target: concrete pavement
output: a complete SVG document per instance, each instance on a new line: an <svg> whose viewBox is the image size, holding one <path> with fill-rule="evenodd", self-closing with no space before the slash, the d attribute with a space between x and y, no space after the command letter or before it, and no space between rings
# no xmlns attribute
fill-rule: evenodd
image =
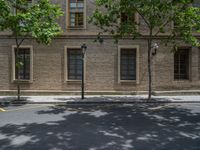
<svg viewBox="0 0 200 150"><path fill-rule="evenodd" d="M56 96L23 96L21 97L21 101L16 101L16 97L14 96L0 96L0 104L2 105L6 103L6 104L15 103L21 103L40 104L50 104L54 103L63 104L71 104L78 103L83 104L99 103L97 104L104 103L200 103L200 95L188 96L152 96L152 100L150 101L147 100L147 95L126 96L122 95L118 95L112 96L114 95L107 96L109 95L103 96L85 96L85 98L83 101L80 96L60 96L54 95Z"/></svg>

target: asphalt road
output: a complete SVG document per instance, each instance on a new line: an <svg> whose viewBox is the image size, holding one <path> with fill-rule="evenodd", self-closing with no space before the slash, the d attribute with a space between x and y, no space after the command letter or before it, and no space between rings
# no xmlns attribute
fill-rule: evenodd
<svg viewBox="0 0 200 150"><path fill-rule="evenodd" d="M46 105L38 105L21 105L5 107L0 107L0 150L200 150L200 104L136 104L130 105L126 104L114 105L76 105L68 106Z"/></svg>

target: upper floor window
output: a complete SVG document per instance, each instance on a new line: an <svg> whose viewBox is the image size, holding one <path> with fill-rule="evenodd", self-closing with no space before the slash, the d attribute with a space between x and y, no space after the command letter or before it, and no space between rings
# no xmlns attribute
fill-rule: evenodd
<svg viewBox="0 0 200 150"><path fill-rule="evenodd" d="M15 8L14 9L14 14L25 12L27 9L26 10L24 6L30 7L32 5L33 1L34 0L27 0L23 2L23 6L19 6Z"/></svg>
<svg viewBox="0 0 200 150"><path fill-rule="evenodd" d="M68 11L68 28L83 28L84 26L84 0L69 0L68 3L69 1L68 8L69 6Z"/></svg>
<svg viewBox="0 0 200 150"><path fill-rule="evenodd" d="M27 0L27 1L30 6L33 2L33 0Z"/></svg>
<svg viewBox="0 0 200 150"><path fill-rule="evenodd" d="M135 22L136 21L135 14L133 15L128 15L124 13L121 13L121 23L128 23L130 21L131 22Z"/></svg>
<svg viewBox="0 0 200 150"><path fill-rule="evenodd" d="M174 55L174 79L177 80L185 80L189 79L189 49L187 48L179 48L177 52Z"/></svg>
<svg viewBox="0 0 200 150"><path fill-rule="evenodd" d="M191 4L195 7L200 7L200 1L198 0L193 0L193 4Z"/></svg>

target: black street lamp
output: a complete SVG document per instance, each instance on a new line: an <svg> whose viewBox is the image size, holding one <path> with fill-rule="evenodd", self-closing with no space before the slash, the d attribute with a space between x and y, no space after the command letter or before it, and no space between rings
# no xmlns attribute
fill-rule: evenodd
<svg viewBox="0 0 200 150"><path fill-rule="evenodd" d="M82 85L81 83L82 90L81 95L81 99L84 99L84 59L87 48L86 44L85 43L81 46L82 52Z"/></svg>

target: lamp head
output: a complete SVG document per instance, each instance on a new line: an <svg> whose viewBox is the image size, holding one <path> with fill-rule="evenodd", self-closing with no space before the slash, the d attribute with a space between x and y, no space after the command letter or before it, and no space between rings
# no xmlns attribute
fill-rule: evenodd
<svg viewBox="0 0 200 150"><path fill-rule="evenodd" d="M157 43L154 43L152 46L152 47L154 51L153 53L152 51L152 55L155 56L157 54L157 50L159 47Z"/></svg>
<svg viewBox="0 0 200 150"><path fill-rule="evenodd" d="M156 43L154 43L152 47L152 48L157 49L159 48L158 44Z"/></svg>
<svg viewBox="0 0 200 150"><path fill-rule="evenodd" d="M82 43L81 49L87 49L87 47L85 43L83 45Z"/></svg>
<svg viewBox="0 0 200 150"><path fill-rule="evenodd" d="M87 47L85 43L83 44L82 44L81 48L83 53L84 55L87 49Z"/></svg>

